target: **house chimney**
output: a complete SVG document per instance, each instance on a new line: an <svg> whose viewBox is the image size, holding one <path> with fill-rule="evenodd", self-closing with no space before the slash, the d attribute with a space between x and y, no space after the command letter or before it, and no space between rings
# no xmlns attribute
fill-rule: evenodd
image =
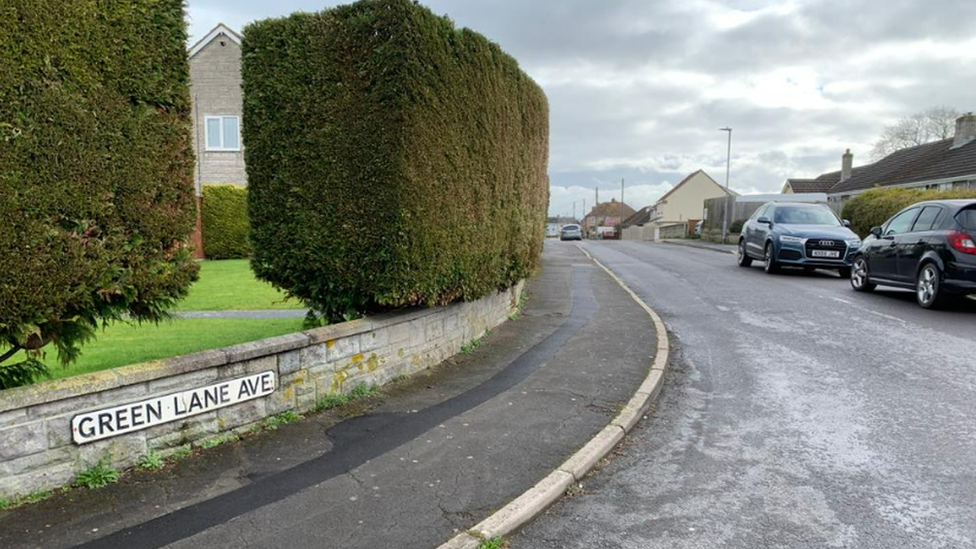
<svg viewBox="0 0 976 549"><path fill-rule="evenodd" d="M970 112L957 118L953 149L961 147L976 139L976 115Z"/></svg>
<svg viewBox="0 0 976 549"><path fill-rule="evenodd" d="M845 153L842 157L842 167L840 181L843 182L851 178L852 174L853 164L853 155L848 148Z"/></svg>

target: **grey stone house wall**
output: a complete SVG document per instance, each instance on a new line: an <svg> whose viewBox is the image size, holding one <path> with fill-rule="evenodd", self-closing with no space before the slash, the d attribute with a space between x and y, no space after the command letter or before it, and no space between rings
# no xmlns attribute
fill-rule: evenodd
<svg viewBox="0 0 976 549"><path fill-rule="evenodd" d="M241 49L237 42L222 34L214 39L189 59L191 100L193 105L194 149L197 157L195 177L198 195L202 192L202 185L218 183L231 183L243 186L247 185L243 148L235 152L206 150L205 116L230 115L242 116L243 100L241 85Z"/></svg>

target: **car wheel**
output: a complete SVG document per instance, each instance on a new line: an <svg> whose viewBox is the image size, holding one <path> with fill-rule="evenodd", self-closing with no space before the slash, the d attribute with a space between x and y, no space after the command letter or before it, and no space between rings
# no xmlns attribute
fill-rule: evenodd
<svg viewBox="0 0 976 549"><path fill-rule="evenodd" d="M870 282L868 271L868 267L866 259L862 257L857 257L853 263L853 268L849 270L849 275L852 287L855 291L868 292L872 291L876 288L876 284ZM841 276L844 276L842 272Z"/></svg>
<svg viewBox="0 0 976 549"><path fill-rule="evenodd" d="M737 251L737 264L741 267L750 267L753 260L748 255L746 251L746 244L744 239L740 239Z"/></svg>
<svg viewBox="0 0 976 549"><path fill-rule="evenodd" d="M767 274L775 274L779 272L779 265L773 257L774 253L773 244L769 242L766 246L764 254L764 269Z"/></svg>
<svg viewBox="0 0 976 549"><path fill-rule="evenodd" d="M917 301L920 306L927 309L936 308L943 304L945 295L941 290L941 273L938 267L932 263L926 263L919 272L916 284L916 291Z"/></svg>
<svg viewBox="0 0 976 549"><path fill-rule="evenodd" d="M849 267L843 267L838 269L839 275L842 279L850 279L852 275L852 269Z"/></svg>

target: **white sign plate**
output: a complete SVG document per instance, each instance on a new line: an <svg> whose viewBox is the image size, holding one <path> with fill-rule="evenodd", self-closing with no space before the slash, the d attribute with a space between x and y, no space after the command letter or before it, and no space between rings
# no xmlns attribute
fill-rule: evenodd
<svg viewBox="0 0 976 549"><path fill-rule="evenodd" d="M72 420L72 434L74 442L80 445L183 419L272 394L276 390L277 381L275 372L268 371L222 382L212 385L106 409L78 414Z"/></svg>

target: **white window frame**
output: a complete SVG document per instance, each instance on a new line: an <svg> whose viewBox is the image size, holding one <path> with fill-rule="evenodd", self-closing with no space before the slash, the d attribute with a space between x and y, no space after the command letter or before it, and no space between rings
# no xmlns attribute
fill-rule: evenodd
<svg viewBox="0 0 976 549"><path fill-rule="evenodd" d="M205 142L205 150L209 152L240 152L241 136L241 117L238 115L208 115L204 117L203 137ZM225 141L224 136L224 126L223 119L233 118L237 120L237 137L238 147L234 148L222 147L213 147L209 141L209 133L208 129L210 120L216 120L220 121L219 125L220 133L220 142L222 146Z"/></svg>

